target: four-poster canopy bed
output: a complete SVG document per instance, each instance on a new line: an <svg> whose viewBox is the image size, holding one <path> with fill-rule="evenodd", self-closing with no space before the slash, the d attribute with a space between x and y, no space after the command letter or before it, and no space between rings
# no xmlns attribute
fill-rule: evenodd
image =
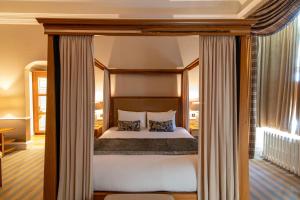
<svg viewBox="0 0 300 200"><path fill-rule="evenodd" d="M56 91L55 82L55 61L53 51L56 47L52 44L56 35L98 35L121 36L173 36L192 35L215 36L236 36L240 42L240 48L237 48L237 53L239 57L238 70L238 105L238 147L239 189L240 199L249 200L248 147L249 121L249 103L250 97L249 93L250 81L250 34L251 26L255 22L252 20L239 20L235 19L217 20L179 19L107 19L103 20L91 19L55 19L37 18L38 22L43 24L45 29L45 33L48 34L48 81L46 141L45 156L44 199L48 200L53 200L57 198L58 177L58 162L57 157L59 152L57 152L57 133L55 128L58 122L55 117L57 113L55 102L55 89ZM148 109L154 111L167 110L168 108L152 102L160 98L141 97L121 98L111 97L112 106L110 108L110 125L114 125L116 119L115 115L117 108L128 108L132 110L140 111L143 106L158 105L163 107L150 106ZM125 73L129 74L176 73L182 74L182 70L163 70L141 69L137 70L131 69L109 69L110 73L120 74ZM180 98L176 98L175 102L173 106L177 107L177 120L183 123L186 116L182 115L182 90ZM173 193L175 199L197 199L197 193ZM111 192L94 192L94 199L102 199ZM148 104L140 104L141 100L150 102ZM140 105L135 107L132 105ZM165 106L171 104L167 103Z"/></svg>

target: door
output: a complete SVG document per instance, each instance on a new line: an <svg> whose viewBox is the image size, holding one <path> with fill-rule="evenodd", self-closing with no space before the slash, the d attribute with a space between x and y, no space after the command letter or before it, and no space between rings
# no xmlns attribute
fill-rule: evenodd
<svg viewBox="0 0 300 200"><path fill-rule="evenodd" d="M33 70L32 75L33 101L33 107L34 127L34 133L37 134L43 134L45 133L46 117L46 104L47 84L47 72L45 71L34 71Z"/></svg>

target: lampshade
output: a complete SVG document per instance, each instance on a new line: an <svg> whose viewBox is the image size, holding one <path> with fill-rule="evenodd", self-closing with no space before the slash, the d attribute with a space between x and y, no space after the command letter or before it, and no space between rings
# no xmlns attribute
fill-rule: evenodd
<svg viewBox="0 0 300 200"><path fill-rule="evenodd" d="M192 101L194 102L190 102L190 110L194 111L198 111L199 109L199 101Z"/></svg>
<svg viewBox="0 0 300 200"><path fill-rule="evenodd" d="M97 102L95 105L95 110L99 110L103 109L103 102Z"/></svg>

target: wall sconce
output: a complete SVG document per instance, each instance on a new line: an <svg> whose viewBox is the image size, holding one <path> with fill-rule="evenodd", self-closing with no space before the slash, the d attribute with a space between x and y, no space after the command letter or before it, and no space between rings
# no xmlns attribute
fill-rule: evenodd
<svg viewBox="0 0 300 200"><path fill-rule="evenodd" d="M102 120L103 118L103 102L97 102L95 105L95 120Z"/></svg>
<svg viewBox="0 0 300 200"><path fill-rule="evenodd" d="M0 83L0 87L1 89L6 91L7 90L10 88L11 84L11 82L5 81L7 82L2 82Z"/></svg>

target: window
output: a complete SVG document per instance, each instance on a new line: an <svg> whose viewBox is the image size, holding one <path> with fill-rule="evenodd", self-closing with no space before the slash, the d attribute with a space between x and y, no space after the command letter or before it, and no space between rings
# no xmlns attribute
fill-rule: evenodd
<svg viewBox="0 0 300 200"><path fill-rule="evenodd" d="M34 128L34 133L37 134L43 134L45 133L46 117L46 104L47 84L47 73L44 71L34 71L33 73L32 71L32 75L33 85L32 83L33 89L33 108Z"/></svg>
<svg viewBox="0 0 300 200"><path fill-rule="evenodd" d="M298 90L297 88L300 87L299 85L300 83L300 41L298 42L297 55L296 62L295 77L294 75L295 83L295 89ZM298 128L299 124L299 119L297 119L296 113L296 109L299 109L299 105L298 104L295 108L294 112L293 110L292 128L291 133L294 134L295 134ZM300 30L300 16L299 14L297 18L298 22L298 30ZM298 39L300 39L300 33L298 33ZM300 94L297 93L296 96L300 95Z"/></svg>
<svg viewBox="0 0 300 200"><path fill-rule="evenodd" d="M300 41L298 44L297 59L296 64L296 68L295 81L298 82L300 81ZM300 31L300 15L298 15L298 28ZM300 35L298 37L300 40ZM300 34L299 32L298 34Z"/></svg>

